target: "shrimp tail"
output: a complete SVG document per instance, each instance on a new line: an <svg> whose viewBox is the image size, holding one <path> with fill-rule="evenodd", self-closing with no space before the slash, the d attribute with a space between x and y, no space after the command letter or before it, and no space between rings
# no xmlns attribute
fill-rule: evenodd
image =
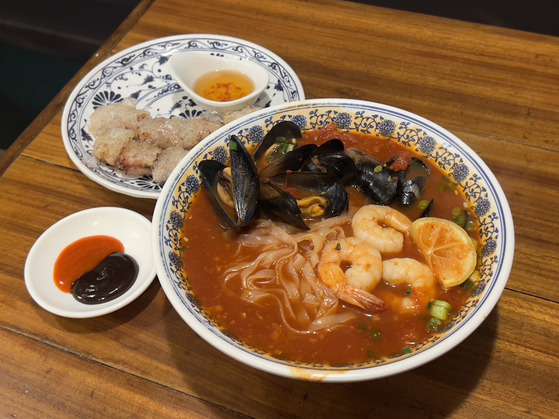
<svg viewBox="0 0 559 419"><path fill-rule="evenodd" d="M345 287L344 291L339 289L337 294L339 298L348 303L357 306L370 313L376 313L384 310L388 308L387 303L373 294L357 288L351 287Z"/></svg>

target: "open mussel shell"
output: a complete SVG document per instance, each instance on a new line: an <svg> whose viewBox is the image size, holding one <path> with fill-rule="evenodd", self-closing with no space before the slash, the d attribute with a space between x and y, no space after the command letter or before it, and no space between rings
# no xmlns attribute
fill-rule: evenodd
<svg viewBox="0 0 559 419"><path fill-rule="evenodd" d="M411 179L408 179L403 182L397 193L397 201L403 205L408 206L416 202L425 187L426 183L426 178L418 176Z"/></svg>
<svg viewBox="0 0 559 419"><path fill-rule="evenodd" d="M269 178L288 171L297 171L301 169L303 165L317 148L318 146L312 144L308 144L296 148L280 157L273 162L268 166L261 170L259 175L264 178Z"/></svg>
<svg viewBox="0 0 559 419"><path fill-rule="evenodd" d="M231 171L230 177L224 176L225 165L217 161L211 160L204 160L200 162L199 167L203 186L207 191L215 213L220 223L224 228L238 230L249 225L255 217L259 195L260 184L255 163L247 150L242 143L236 136L232 135L229 144ZM229 196L227 200L232 202L235 211L220 196L219 187Z"/></svg>
<svg viewBox="0 0 559 419"><path fill-rule="evenodd" d="M281 121L274 125L265 136L255 151L253 160L258 161L265 155L269 148L279 140L286 141L295 140L299 140L303 137L300 128L296 124L291 121Z"/></svg>
<svg viewBox="0 0 559 419"><path fill-rule="evenodd" d="M286 223L303 230L308 230L309 228L305 223L302 217L302 213L295 198L281 186L267 178L262 178L261 181L260 191L261 197L260 203L263 211L272 216Z"/></svg>
<svg viewBox="0 0 559 419"><path fill-rule="evenodd" d="M311 197L319 197L324 201L322 214L320 214L320 218L328 218L340 215L343 212L348 209L349 201L349 195L344 185L333 175L328 173L308 172L301 171L297 172L290 172L275 176L269 179L287 191L292 189L297 191L298 206L304 198Z"/></svg>
<svg viewBox="0 0 559 419"><path fill-rule="evenodd" d="M214 160L204 160L199 163L199 169L203 186L208 193L212 207L217 218L223 228L237 230L238 228L237 224L230 212L233 210L228 210L228 208L219 197L218 191L220 174L227 167L223 164Z"/></svg>
<svg viewBox="0 0 559 419"><path fill-rule="evenodd" d="M356 173L356 166L352 158L344 152L344 144L338 139L332 139L319 146L309 157L301 169L301 170L306 171L329 173L334 175L345 185L349 185L353 180Z"/></svg>
<svg viewBox="0 0 559 419"><path fill-rule="evenodd" d="M230 139L229 145L233 191L233 198L237 215L237 225L240 227L245 227L253 220L256 211L260 185L256 165L250 154L241 141L233 134Z"/></svg>
<svg viewBox="0 0 559 419"><path fill-rule="evenodd" d="M346 154L350 156L355 163L356 171L352 184L375 203L381 205L386 205L393 199L398 191L399 183L403 177L403 172L396 172L385 166L378 160L372 156L355 149L350 148L346 150Z"/></svg>

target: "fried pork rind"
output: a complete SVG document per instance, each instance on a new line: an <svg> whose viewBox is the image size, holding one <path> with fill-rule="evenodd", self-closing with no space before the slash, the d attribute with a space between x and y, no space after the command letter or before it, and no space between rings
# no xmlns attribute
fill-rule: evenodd
<svg viewBox="0 0 559 419"><path fill-rule="evenodd" d="M115 166L120 155L127 144L134 139L136 134L134 130L123 128L113 128L104 131L101 135L97 135L93 147L93 156L99 160L113 166Z"/></svg>
<svg viewBox="0 0 559 419"><path fill-rule="evenodd" d="M162 150L161 148L156 145L136 140L134 140L129 142L124 148L115 165L120 169L124 171L127 175L134 176L150 175L157 159Z"/></svg>
<svg viewBox="0 0 559 419"><path fill-rule="evenodd" d="M187 119L179 118L163 118L159 117L142 121L139 127L138 135L140 140L155 144L164 149L178 146L188 150L193 147L204 138L211 133L221 127L221 123L212 121L203 117Z"/></svg>
<svg viewBox="0 0 559 419"><path fill-rule="evenodd" d="M136 130L140 122L145 119L151 118L149 112L136 109L136 101L132 99L127 99L121 102L104 106L97 108L91 116L88 130L96 139L115 128L122 128Z"/></svg>
<svg viewBox="0 0 559 419"><path fill-rule="evenodd" d="M161 183L165 182L171 173L184 156L189 152L181 147L175 146L164 149L158 157L153 169L152 175L155 182Z"/></svg>
<svg viewBox="0 0 559 419"><path fill-rule="evenodd" d="M213 112L208 112L201 116L188 119L180 117L166 118L160 117L152 118L148 111L136 109L136 100L129 98L121 102L100 107L94 111L89 122L88 131L94 138L93 155L98 160L121 170L128 176L152 175L155 182L160 183L164 182L178 163L187 152L207 136L218 129L226 123L257 109L251 106L239 111L232 112L221 116Z"/></svg>

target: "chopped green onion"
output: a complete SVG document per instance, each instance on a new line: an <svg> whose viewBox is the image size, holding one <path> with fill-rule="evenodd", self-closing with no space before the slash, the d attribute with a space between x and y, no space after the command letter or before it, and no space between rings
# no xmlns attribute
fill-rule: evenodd
<svg viewBox="0 0 559 419"><path fill-rule="evenodd" d="M412 293L412 288L408 288L406 291L406 296L410 296Z"/></svg>
<svg viewBox="0 0 559 419"><path fill-rule="evenodd" d="M467 232L472 232L476 231L476 227L474 221L472 220L468 220L465 225L464 227Z"/></svg>
<svg viewBox="0 0 559 419"><path fill-rule="evenodd" d="M429 200L420 200L418 204L419 209L424 210L429 206Z"/></svg>
<svg viewBox="0 0 559 419"><path fill-rule="evenodd" d="M412 351L410 347L409 346L405 346L402 350L402 354L410 354Z"/></svg>
<svg viewBox="0 0 559 419"><path fill-rule="evenodd" d="M433 317L438 319L444 321L448 318L448 313L452 306L448 303L444 301L440 300L436 300L434 301L433 301L429 308L429 312Z"/></svg>
<svg viewBox="0 0 559 419"><path fill-rule="evenodd" d="M337 243L336 250L340 251L341 249L341 243Z"/></svg>
<svg viewBox="0 0 559 419"><path fill-rule="evenodd" d="M466 290L472 290L475 284L475 282L470 278L469 277L466 281L461 284L461 288L465 289Z"/></svg>
<svg viewBox="0 0 559 419"><path fill-rule="evenodd" d="M432 305L439 306L443 307L448 310L452 309L452 305L449 303L443 300L435 300L431 302Z"/></svg>
<svg viewBox="0 0 559 419"><path fill-rule="evenodd" d="M452 220L458 225L462 227L466 224L467 219L467 215L466 211L459 207L456 207L452 209Z"/></svg>
<svg viewBox="0 0 559 419"><path fill-rule="evenodd" d="M238 146L236 142L232 141L231 142L230 140L229 145L230 150L237 150L238 148Z"/></svg>
<svg viewBox="0 0 559 419"><path fill-rule="evenodd" d="M442 324L442 320L436 317L432 317L429 322L434 325L438 327L439 326Z"/></svg>
<svg viewBox="0 0 559 419"><path fill-rule="evenodd" d="M382 170L382 166L380 165L376 165L378 166L375 166L374 170L373 170L375 174L377 174L381 172Z"/></svg>
<svg viewBox="0 0 559 419"><path fill-rule="evenodd" d="M432 323L433 322L428 322L425 327L426 331L430 333L437 332L438 330L438 326Z"/></svg>
<svg viewBox="0 0 559 419"><path fill-rule="evenodd" d="M480 272L477 270L475 270L466 281L465 281L459 286L464 289L469 290L473 289L480 277Z"/></svg>

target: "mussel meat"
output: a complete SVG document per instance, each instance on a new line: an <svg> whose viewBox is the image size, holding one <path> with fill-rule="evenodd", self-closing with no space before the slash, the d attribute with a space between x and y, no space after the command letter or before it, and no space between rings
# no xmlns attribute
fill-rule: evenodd
<svg viewBox="0 0 559 419"><path fill-rule="evenodd" d="M266 154L270 154L274 150L273 146L280 150L280 154L284 154L292 149L291 145L295 145L302 137L301 129L292 121L281 121L276 124L270 129L256 149L254 153L254 160L258 161L263 158Z"/></svg>
<svg viewBox="0 0 559 419"><path fill-rule="evenodd" d="M328 218L340 215L344 211L348 209L349 197L344 185L332 174L326 173L297 171L299 172L287 172L261 181L276 190L276 196L272 195L267 187L263 189L266 193L261 193L261 202L264 210L272 213L287 222L301 228L300 220L315 218ZM294 202L297 206L298 210L294 208ZM295 221L289 221L296 217ZM269 198L273 196L273 201Z"/></svg>

